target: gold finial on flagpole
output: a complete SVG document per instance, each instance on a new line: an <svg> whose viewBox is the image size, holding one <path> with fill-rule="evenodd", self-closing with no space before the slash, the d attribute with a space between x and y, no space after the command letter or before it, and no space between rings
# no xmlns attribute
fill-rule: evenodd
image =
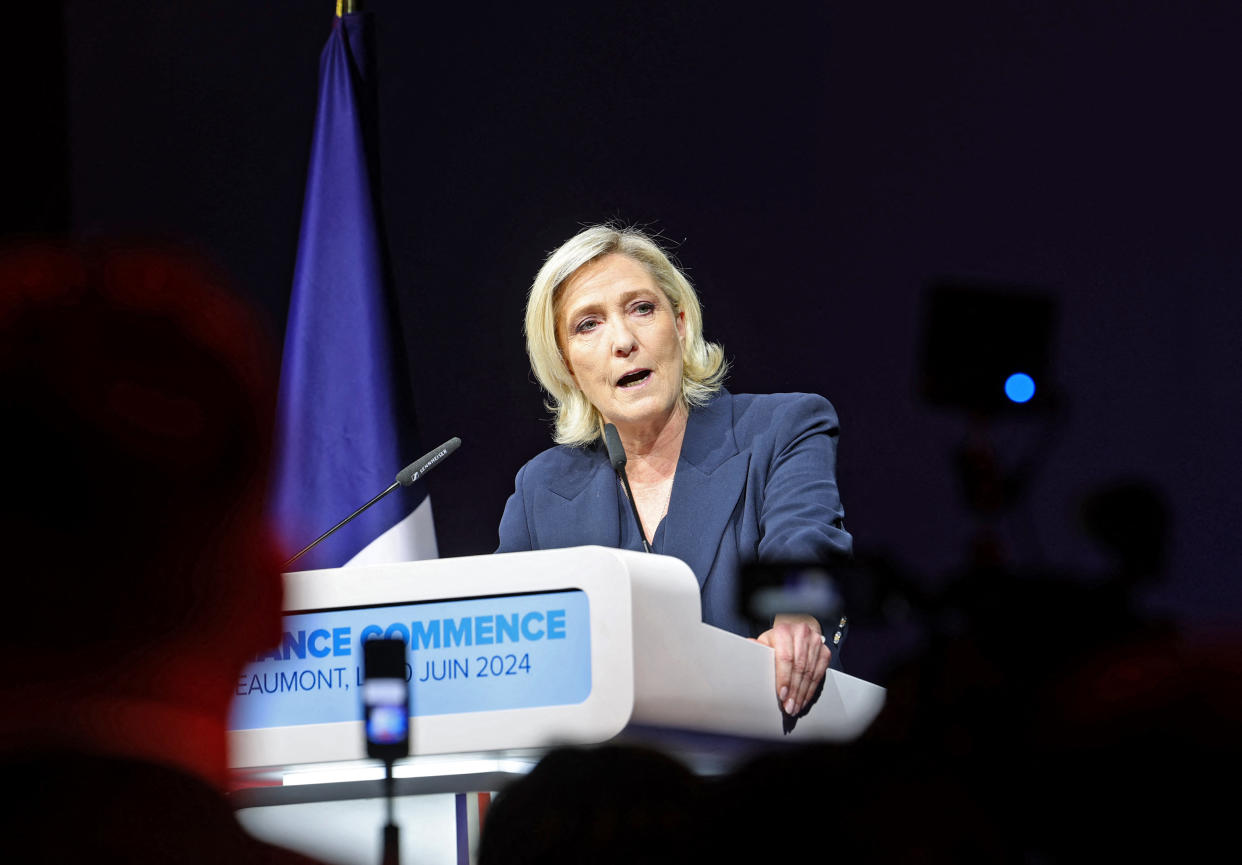
<svg viewBox="0 0 1242 865"><path fill-rule="evenodd" d="M360 0L336 0L336 15L338 18L345 14L351 14L360 11L361 4Z"/></svg>

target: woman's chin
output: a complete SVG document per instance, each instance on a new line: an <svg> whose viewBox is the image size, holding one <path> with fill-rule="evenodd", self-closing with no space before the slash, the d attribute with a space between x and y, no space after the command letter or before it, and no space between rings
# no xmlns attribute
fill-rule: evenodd
<svg viewBox="0 0 1242 865"><path fill-rule="evenodd" d="M613 423L620 430L633 429L658 428L669 422L676 413L677 400L660 399L656 393L633 394L628 398L614 400L611 410L601 412L607 422Z"/></svg>

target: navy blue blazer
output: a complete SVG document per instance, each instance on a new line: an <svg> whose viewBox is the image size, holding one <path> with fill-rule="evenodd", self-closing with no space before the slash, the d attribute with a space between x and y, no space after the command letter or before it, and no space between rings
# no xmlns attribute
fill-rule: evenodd
<svg viewBox="0 0 1242 865"><path fill-rule="evenodd" d="M750 561L826 561L832 554L851 553L852 541L842 522L844 515L835 476L838 423L835 410L825 398L811 394L734 395L722 390L708 405L690 411L663 529L662 553L685 560L700 582L704 622L750 637L753 630L736 611L739 567ZM633 521L618 492L619 484L601 440L588 447L558 446L542 452L520 469L501 521L499 552L595 545L621 548L623 534L636 536L623 521Z"/></svg>

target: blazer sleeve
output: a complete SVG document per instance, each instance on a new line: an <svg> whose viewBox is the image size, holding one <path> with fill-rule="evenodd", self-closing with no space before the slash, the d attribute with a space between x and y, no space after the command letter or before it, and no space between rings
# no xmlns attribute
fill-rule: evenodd
<svg viewBox="0 0 1242 865"><path fill-rule="evenodd" d="M529 528L524 497L524 482L529 463L519 470L515 479L515 491L507 500L499 526L499 545L495 553L502 553L532 550L534 548Z"/></svg>
<svg viewBox="0 0 1242 865"><path fill-rule="evenodd" d="M824 397L807 394L781 407L771 427L778 431L772 443L760 517L759 559L769 561L826 561L835 555L852 554L852 538L845 528L843 510L835 473L839 427L836 411Z"/></svg>

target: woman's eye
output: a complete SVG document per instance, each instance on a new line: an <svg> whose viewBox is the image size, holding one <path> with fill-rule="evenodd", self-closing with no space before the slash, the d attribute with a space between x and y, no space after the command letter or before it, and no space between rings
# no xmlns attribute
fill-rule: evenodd
<svg viewBox="0 0 1242 865"><path fill-rule="evenodd" d="M598 320L591 318L593 319L586 319L579 323L575 328L575 333L585 333L594 330L599 324Z"/></svg>
<svg viewBox="0 0 1242 865"><path fill-rule="evenodd" d="M654 303L647 301L643 301L636 304L633 309L638 314L646 315L655 311L656 307Z"/></svg>

